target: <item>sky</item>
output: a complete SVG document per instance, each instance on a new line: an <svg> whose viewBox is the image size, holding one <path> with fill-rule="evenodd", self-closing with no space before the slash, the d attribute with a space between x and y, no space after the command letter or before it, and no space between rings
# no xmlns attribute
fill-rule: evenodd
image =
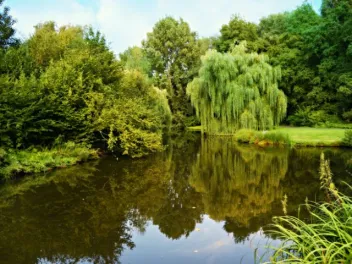
<svg viewBox="0 0 352 264"><path fill-rule="evenodd" d="M162 18L169 16L176 18L182 18L189 23L192 30L197 32L200 37L217 36L222 25L228 23L232 15L237 14L248 21L259 22L260 18L276 13L292 10L303 3L303 0L5 0L5 5L11 8L10 14L18 20L15 26L18 36L24 39L30 36L34 31L34 25L47 21L55 21L58 26L70 24L75 25L90 25L99 30L104 34L112 50L117 54L122 52L130 46L139 45L148 32L152 31L153 25ZM307 0L318 13L321 4L321 0Z"/></svg>

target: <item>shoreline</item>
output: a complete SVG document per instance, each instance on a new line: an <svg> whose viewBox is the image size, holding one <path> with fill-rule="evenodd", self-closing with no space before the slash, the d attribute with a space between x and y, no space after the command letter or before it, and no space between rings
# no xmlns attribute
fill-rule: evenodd
<svg viewBox="0 0 352 264"><path fill-rule="evenodd" d="M346 148L350 147L343 142L343 139L346 129L334 128L323 128L301 127L289 127L283 126L263 133L262 131L244 130L239 130L239 132L234 134L224 134L208 135L204 132L205 136L215 136L234 137L235 140L240 143L255 144L263 147L267 146L284 145L301 148L304 147L327 147ZM187 127L187 130L191 132L202 132L202 126ZM266 137L273 138L275 140L271 140ZM272 134L267 137L266 134Z"/></svg>

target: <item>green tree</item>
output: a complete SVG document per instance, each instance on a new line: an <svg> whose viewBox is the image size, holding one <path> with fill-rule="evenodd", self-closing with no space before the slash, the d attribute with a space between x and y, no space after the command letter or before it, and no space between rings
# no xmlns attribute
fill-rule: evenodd
<svg viewBox="0 0 352 264"><path fill-rule="evenodd" d="M141 72L135 71L125 71L123 76L119 84L119 89L114 97L109 100L96 122L98 130L107 133L108 137L108 146L110 150L122 149L122 152L133 157L140 157L150 152L154 152L163 150L163 135L168 132L171 121L171 113L166 96L166 92L152 86L149 80Z"/></svg>
<svg viewBox="0 0 352 264"><path fill-rule="evenodd" d="M210 51L202 58L202 66L199 72L199 78L194 79L188 86L187 91L191 98L192 103L201 121L203 131L210 134L223 133L233 133L240 128L263 129L269 129L278 124L285 117L286 111L286 98L283 92L278 89L278 81L280 78L280 69L271 67L268 63L268 57L264 55L259 55L255 53L246 53L246 44L243 43L233 49L232 53L222 54L215 51Z"/></svg>
<svg viewBox="0 0 352 264"><path fill-rule="evenodd" d="M17 44L19 43L19 41L15 36L15 30L13 27L16 22L9 13L10 10L9 7L4 7L2 11L0 13L0 48L4 49ZM4 5L4 0L0 0L0 8Z"/></svg>
<svg viewBox="0 0 352 264"><path fill-rule="evenodd" d="M154 87L146 76L137 70L129 70L128 66L118 61L108 47L104 35L89 28L65 26L58 29L52 21L37 26L34 35L18 48L9 48L5 56L5 61L9 63L2 68L4 73L0 78L0 143L11 148L25 148L38 145L50 146L54 143L57 137L76 142L84 142L92 144L101 143L113 151L118 150L131 156L139 156L163 149L163 136L168 130L171 121L171 115L166 97L166 93Z"/></svg>
<svg viewBox="0 0 352 264"><path fill-rule="evenodd" d="M148 75L151 75L151 65L149 61L144 52L144 50L139 47L135 46L129 48L125 51L119 55L120 57L121 62L124 68L130 70L137 70Z"/></svg>
<svg viewBox="0 0 352 264"><path fill-rule="evenodd" d="M156 85L162 89L167 89L170 99L170 105L173 115L173 122L181 126L185 126L185 117L189 117L193 115L193 111L186 94L186 89L187 85L196 75L199 67L200 59L200 49L196 33L192 32L187 22L181 19L177 20L171 17L166 17L155 24L153 31L147 34L147 38L143 43L143 48L151 63L152 71Z"/></svg>
<svg viewBox="0 0 352 264"><path fill-rule="evenodd" d="M351 96L352 92L352 66L351 62L352 56L352 37L351 33L352 27L352 2L348 0L330 1L332 0L324 0L322 4L322 20L315 32L314 51L319 55L320 63L318 66L319 71L319 75L322 81L322 88L327 94L326 103L327 101L327 110L333 113L338 113L346 120L352 120Z"/></svg>
<svg viewBox="0 0 352 264"><path fill-rule="evenodd" d="M222 26L220 30L221 35L215 43L216 49L221 52L226 52L231 51L234 46L238 44L242 41L247 41L247 47L249 51L257 51L259 47L258 44L258 26L254 23L248 22L241 18L241 17L237 15L232 17L229 23Z"/></svg>

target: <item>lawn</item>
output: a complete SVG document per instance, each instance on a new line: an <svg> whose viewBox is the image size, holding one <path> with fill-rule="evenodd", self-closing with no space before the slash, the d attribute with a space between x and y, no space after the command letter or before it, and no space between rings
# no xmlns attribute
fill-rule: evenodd
<svg viewBox="0 0 352 264"><path fill-rule="evenodd" d="M337 146L341 145L341 142L344 136L345 129L332 128L321 128L299 127L280 127L275 130L280 132L288 134L292 142L299 145L314 146Z"/></svg>
<svg viewBox="0 0 352 264"><path fill-rule="evenodd" d="M288 134L293 144L304 146L341 146L344 135L346 129L332 128L322 128L300 127L286 127L282 126L275 130L283 133ZM190 127L189 130L194 131L200 131L202 126L196 126L194 127Z"/></svg>

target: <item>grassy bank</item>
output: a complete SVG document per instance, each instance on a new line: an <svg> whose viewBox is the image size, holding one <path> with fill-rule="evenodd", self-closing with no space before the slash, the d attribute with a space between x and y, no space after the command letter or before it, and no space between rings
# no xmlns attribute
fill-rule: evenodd
<svg viewBox="0 0 352 264"><path fill-rule="evenodd" d="M345 133L345 129L329 128L320 128L298 127L280 127L275 130L287 134L295 145L308 146L344 146L343 140Z"/></svg>
<svg viewBox="0 0 352 264"><path fill-rule="evenodd" d="M0 179L8 179L16 175L37 173L50 171L55 168L66 167L92 159L98 158L97 152L84 145L76 144L72 142L68 142L68 143L49 149L12 150L0 149Z"/></svg>
<svg viewBox="0 0 352 264"><path fill-rule="evenodd" d="M237 141L248 143L258 143L262 139L267 140L267 144L272 139L279 138L281 143L290 143L291 145L306 146L346 146L346 143L343 142L346 130L341 128L321 128L299 127L280 127L272 131L264 132L256 132L255 131L256 135L254 135L247 130L241 130L236 134L234 135L236 139L241 139ZM192 131L201 131L201 126L194 127L190 127L189 130ZM248 135L246 140L246 133L243 131L247 131Z"/></svg>
<svg viewBox="0 0 352 264"><path fill-rule="evenodd" d="M255 144L260 146L281 145L292 145L292 143L290 137L285 133L284 133L277 131L266 131L268 132L257 131L242 129L237 132L234 136L234 138L237 142Z"/></svg>

